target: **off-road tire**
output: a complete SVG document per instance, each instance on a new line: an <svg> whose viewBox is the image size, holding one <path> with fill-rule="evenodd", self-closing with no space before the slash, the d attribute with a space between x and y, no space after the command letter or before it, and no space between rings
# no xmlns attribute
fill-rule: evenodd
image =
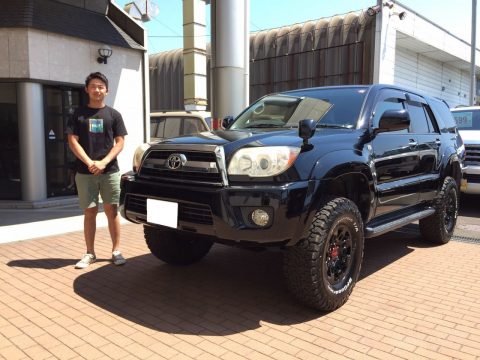
<svg viewBox="0 0 480 360"><path fill-rule="evenodd" d="M456 181L451 177L446 177L443 184L440 192L434 202L435 213L419 221L419 226L422 237L429 242L439 244L444 244L448 243L452 236L454 231L457 219L459 206L458 187Z"/></svg>
<svg viewBox="0 0 480 360"><path fill-rule="evenodd" d="M147 226L144 226L144 236L148 247L153 255L165 262L172 265L189 265L199 261L206 256L213 244L213 242L207 239L201 238L194 234L190 235L180 235L173 231L165 230Z"/></svg>
<svg viewBox="0 0 480 360"><path fill-rule="evenodd" d="M284 269L287 285L292 294L303 303L318 310L327 311L332 311L342 306L348 299L356 283L360 272L364 249L364 239L362 218L356 205L351 201L345 198L336 198L325 201L316 213L310 226L308 236L294 246L287 249L284 259ZM338 279L334 275L337 271Z"/></svg>

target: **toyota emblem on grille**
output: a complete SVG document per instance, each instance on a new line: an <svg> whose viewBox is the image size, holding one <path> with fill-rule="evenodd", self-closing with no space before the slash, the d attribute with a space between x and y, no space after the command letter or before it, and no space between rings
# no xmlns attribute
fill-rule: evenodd
<svg viewBox="0 0 480 360"><path fill-rule="evenodd" d="M186 156L183 154L172 154L167 158L166 165L169 169L175 170L178 169L186 164L187 160Z"/></svg>

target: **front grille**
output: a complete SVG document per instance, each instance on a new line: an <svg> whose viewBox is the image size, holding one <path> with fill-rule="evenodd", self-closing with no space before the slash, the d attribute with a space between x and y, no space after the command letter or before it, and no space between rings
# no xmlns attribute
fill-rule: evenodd
<svg viewBox="0 0 480 360"><path fill-rule="evenodd" d="M129 195L128 194L126 201L126 209L128 209L128 211L132 211L141 214L146 215L146 198L137 196Z"/></svg>
<svg viewBox="0 0 480 360"><path fill-rule="evenodd" d="M211 173L205 173L182 171L173 171L166 169L155 169L144 167L141 168L140 176L146 176L152 178L159 178L175 180L182 181L184 180L189 181L211 183L217 183L221 182L221 178L219 174Z"/></svg>
<svg viewBox="0 0 480 360"><path fill-rule="evenodd" d="M222 185L222 177L217 162L215 152L170 150L153 150L147 154L139 173L139 177L144 177L152 179L163 179L169 181L191 182L209 184ZM187 161L184 165L177 169L171 169L167 167L167 160L170 155L180 153L185 156Z"/></svg>
<svg viewBox="0 0 480 360"><path fill-rule="evenodd" d="M467 165L470 164L480 165L480 145L466 145L465 147L466 151L465 162Z"/></svg>
<svg viewBox="0 0 480 360"><path fill-rule="evenodd" d="M186 156L189 161L215 162L216 162L216 155L212 152L205 152L183 151L159 150L154 150L149 153L148 158L153 159L161 159L166 160L171 154L180 152Z"/></svg>
<svg viewBox="0 0 480 360"><path fill-rule="evenodd" d="M208 205L196 204L182 202L178 202L178 217L179 221L182 221L192 223L208 225L212 225L213 223L212 215L210 207ZM127 195L126 204L126 210L140 214L145 216L145 221L146 219L147 210L146 203L146 197L134 195Z"/></svg>

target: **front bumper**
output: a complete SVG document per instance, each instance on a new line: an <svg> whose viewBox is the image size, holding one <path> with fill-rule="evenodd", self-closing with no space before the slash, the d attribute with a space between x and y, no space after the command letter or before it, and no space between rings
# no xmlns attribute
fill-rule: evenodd
<svg viewBox="0 0 480 360"><path fill-rule="evenodd" d="M461 186L460 188L461 192L468 194L480 194L480 166L467 165L463 169L463 177L461 182Z"/></svg>
<svg viewBox="0 0 480 360"><path fill-rule="evenodd" d="M123 217L132 222L145 224L150 226L163 227L147 221L147 199L152 199L173 202L178 204L178 215L177 230L205 235L213 237L215 241L257 244L279 244L294 243L303 236L313 191L316 184L312 181L300 181L280 185L232 186L216 187L208 186L153 182L137 178L132 172L122 175L121 188L120 211ZM259 208L269 213L270 217L269 225L263 227L255 225L251 219L252 211Z"/></svg>

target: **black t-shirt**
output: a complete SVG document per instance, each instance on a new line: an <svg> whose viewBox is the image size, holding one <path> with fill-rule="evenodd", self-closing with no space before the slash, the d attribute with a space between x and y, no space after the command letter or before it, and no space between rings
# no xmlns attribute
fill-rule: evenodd
<svg viewBox="0 0 480 360"><path fill-rule="evenodd" d="M115 137L128 135L121 115L117 110L108 106L98 109L84 107L78 108L70 119L67 125L66 133L79 136L79 143L92 160L102 160L110 151L113 147ZM119 171L118 162L116 158L105 167L104 173L110 173ZM81 160L76 159L76 169L79 173L90 174L88 168Z"/></svg>

